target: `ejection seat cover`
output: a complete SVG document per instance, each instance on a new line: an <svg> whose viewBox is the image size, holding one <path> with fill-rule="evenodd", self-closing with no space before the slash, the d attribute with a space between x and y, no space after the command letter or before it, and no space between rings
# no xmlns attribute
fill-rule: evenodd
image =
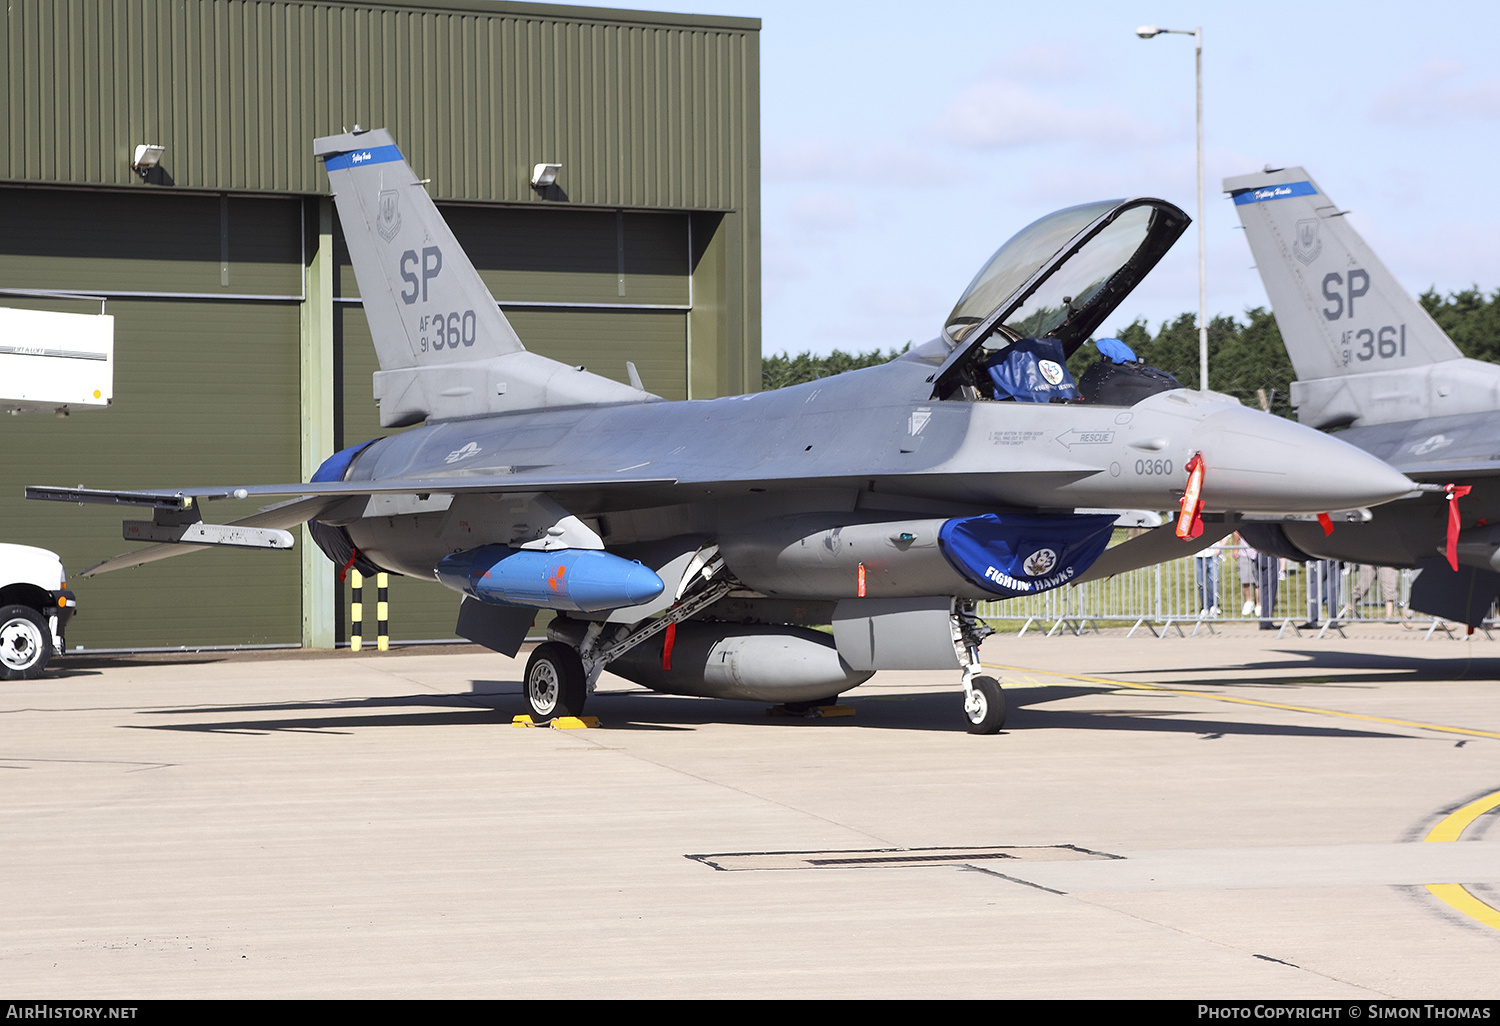
<svg viewBox="0 0 1500 1026"><path fill-rule="evenodd" d="M946 558L962 576L979 587L1002 597L1016 597L1036 593L1068 584L1093 564L1109 543L1116 517L1106 514L1095 514L1055 516L1005 513L956 518L946 522L939 533L939 545Z"/></svg>
<svg viewBox="0 0 1500 1026"><path fill-rule="evenodd" d="M998 400L1008 398L1024 402L1050 402L1053 398L1074 399L1077 393L1075 384L1067 367L1062 345L1057 339L1019 339L991 358L987 368Z"/></svg>

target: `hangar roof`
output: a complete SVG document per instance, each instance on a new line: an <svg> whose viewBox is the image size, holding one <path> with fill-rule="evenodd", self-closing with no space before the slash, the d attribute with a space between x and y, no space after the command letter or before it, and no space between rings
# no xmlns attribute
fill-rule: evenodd
<svg viewBox="0 0 1500 1026"><path fill-rule="evenodd" d="M358 125L389 128L439 200L533 204L565 199L570 205L667 209L733 210L756 206L759 168L758 20L479 0L152 0L83 6L62 0L15 0L0 25L0 48L11 70L0 82L0 181L28 184L306 194L329 192L327 175L311 154L312 139ZM129 167L134 147L144 142L166 146L160 171L148 185ZM562 163L558 194L545 201L529 185L531 167L542 162Z"/></svg>

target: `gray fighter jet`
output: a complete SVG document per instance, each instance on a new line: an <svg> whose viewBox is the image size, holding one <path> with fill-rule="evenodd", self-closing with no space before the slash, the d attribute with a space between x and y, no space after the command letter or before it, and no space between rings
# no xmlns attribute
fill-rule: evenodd
<svg viewBox="0 0 1500 1026"><path fill-rule="evenodd" d="M1411 589L1412 609L1478 626L1500 590L1500 423L1500 366L1466 358L1367 246L1333 202L1301 167L1292 167L1224 179L1223 189L1232 195L1298 380L1293 383L1291 400L1302 424L1338 432L1338 437L1373 454L1429 488L1421 497L1381 508L1369 521L1341 524L1329 535L1317 523L1251 524L1240 530L1260 550L1300 560L1312 557L1424 570ZM1473 490L1450 501L1448 484Z"/></svg>
<svg viewBox="0 0 1500 1026"><path fill-rule="evenodd" d="M314 539L336 564L435 579L463 595L456 633L509 655L517 653L539 608L557 612L526 667L525 694L535 717L578 714L603 668L662 692L818 706L884 668L962 670L965 712L973 732L998 731L1005 713L999 684L979 673L977 601L1032 593L1078 580L1107 546L1119 510L1184 506L1183 533L1191 536L1206 515L1223 535L1238 512L1307 513L1363 507L1409 493L1413 483L1371 456L1308 428L1252 410L1223 395L1188 391L1116 353L1095 378L1073 382L1065 363L1190 223L1179 208L1158 199L1112 200L1068 208L1038 220L1001 247L965 291L939 337L884 365L774 392L674 403L625 384L526 351L388 133L379 129L319 139L380 361L373 385L383 426L425 425L334 454L308 483L119 492L77 488L28 488L31 498L154 506L153 520L127 522L126 536L159 544L104 562L89 573L139 564L205 544L289 546L288 527L310 519ZM1116 548L1099 564L1113 571L1162 559L1187 545L1166 528ZM247 496L292 498L232 525L202 522L205 500Z"/></svg>

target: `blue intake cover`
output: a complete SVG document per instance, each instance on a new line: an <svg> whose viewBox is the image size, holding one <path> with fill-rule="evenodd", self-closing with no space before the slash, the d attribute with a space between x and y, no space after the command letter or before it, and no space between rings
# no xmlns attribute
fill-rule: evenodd
<svg viewBox="0 0 1500 1026"><path fill-rule="evenodd" d="M370 440L337 452L324 461L311 477L311 482L317 483L342 481L355 457L366 448L372 444L374 440Z"/></svg>
<svg viewBox="0 0 1500 1026"><path fill-rule="evenodd" d="M1106 514L1048 516L1006 513L957 518L945 522L939 533L939 545L946 558L963 577L985 590L1004 597L1022 596L1066 585L1091 566L1108 545L1116 517Z"/></svg>
<svg viewBox="0 0 1500 1026"><path fill-rule="evenodd" d="M1048 402L1055 397L1072 400L1076 395L1075 383L1066 365L1066 355L1060 341L1052 338L1028 338L1018 340L996 354L987 368L995 387L995 399L1008 399L1025 402Z"/></svg>

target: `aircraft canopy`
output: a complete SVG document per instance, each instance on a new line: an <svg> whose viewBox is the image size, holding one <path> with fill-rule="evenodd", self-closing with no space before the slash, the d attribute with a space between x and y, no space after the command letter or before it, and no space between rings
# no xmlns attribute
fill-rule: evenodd
<svg viewBox="0 0 1500 1026"><path fill-rule="evenodd" d="M1033 222L1002 245L975 277L947 319L943 334L950 345L971 345L1000 330L1009 339L1048 336L1058 338L1070 355L1156 264L1191 221L1181 209L1160 199L1105 200L1063 209Z"/></svg>

